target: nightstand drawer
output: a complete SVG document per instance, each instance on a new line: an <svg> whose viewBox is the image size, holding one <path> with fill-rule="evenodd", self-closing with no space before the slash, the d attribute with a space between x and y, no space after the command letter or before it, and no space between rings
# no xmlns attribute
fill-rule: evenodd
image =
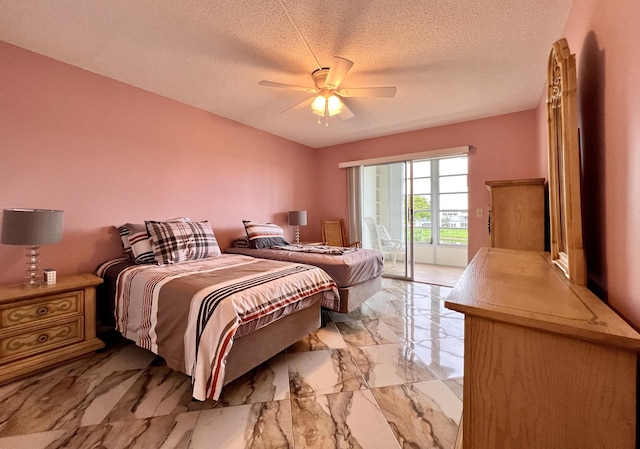
<svg viewBox="0 0 640 449"><path fill-rule="evenodd" d="M26 301L21 302L2 307L0 307L0 329L9 329L17 326L35 323L48 319L63 317L67 315L77 315L82 313L82 291L76 291L48 297L45 299Z"/></svg>
<svg viewBox="0 0 640 449"><path fill-rule="evenodd" d="M90 353L105 346L103 342L96 337L95 304L95 288L103 282L101 278L89 273L66 276L58 276L56 284L44 284L38 287L30 287L23 284L0 286L0 385Z"/></svg>
<svg viewBox="0 0 640 449"><path fill-rule="evenodd" d="M0 363L34 354L80 341L84 339L84 318L81 316L75 320L39 329L33 329L29 331L5 337L0 340Z"/></svg>

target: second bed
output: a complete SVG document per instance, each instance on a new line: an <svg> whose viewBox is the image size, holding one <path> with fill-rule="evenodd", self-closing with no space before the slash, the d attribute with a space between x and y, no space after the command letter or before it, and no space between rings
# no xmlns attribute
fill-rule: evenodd
<svg viewBox="0 0 640 449"><path fill-rule="evenodd" d="M371 249L330 247L315 245L293 245L254 249L239 240L224 252L230 253L248 255L252 257L313 265L323 269L337 284L340 296L340 307L337 311L341 313L349 313L382 289L383 257L382 253Z"/></svg>

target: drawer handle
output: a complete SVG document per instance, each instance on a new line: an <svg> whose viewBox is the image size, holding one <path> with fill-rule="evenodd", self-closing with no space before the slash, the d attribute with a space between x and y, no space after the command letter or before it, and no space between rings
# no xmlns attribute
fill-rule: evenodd
<svg viewBox="0 0 640 449"><path fill-rule="evenodd" d="M37 314L40 316L46 315L49 311L48 307L47 306L43 306L39 308L38 307Z"/></svg>
<svg viewBox="0 0 640 449"><path fill-rule="evenodd" d="M44 343L48 341L49 339L49 335L47 334L41 334L38 338L38 343Z"/></svg>

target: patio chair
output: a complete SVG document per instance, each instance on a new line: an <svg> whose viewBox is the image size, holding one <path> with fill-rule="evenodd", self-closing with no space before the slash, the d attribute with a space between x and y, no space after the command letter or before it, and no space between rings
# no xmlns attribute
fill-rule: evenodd
<svg viewBox="0 0 640 449"><path fill-rule="evenodd" d="M404 255L406 252L406 246L401 240L391 238L389 233L383 225L378 225L372 217L366 217L365 222L369 235L371 247L376 250L382 252L385 259L391 258L393 267L396 267L396 263L397 255Z"/></svg>

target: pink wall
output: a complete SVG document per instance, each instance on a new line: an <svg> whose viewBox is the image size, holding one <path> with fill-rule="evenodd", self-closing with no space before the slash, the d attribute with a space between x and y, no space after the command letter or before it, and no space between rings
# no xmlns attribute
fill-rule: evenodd
<svg viewBox="0 0 640 449"><path fill-rule="evenodd" d="M209 219L223 248L232 238L243 235L242 219L273 221L282 225L292 235L291 228L286 226L286 211L310 205L315 186L307 180L315 159L315 150L185 105L0 42L0 208L17 207L53 208L65 210L63 242L42 247L42 265L56 268L60 274L93 271L100 262L120 254L120 242L113 225L186 215L196 220ZM24 259L22 247L0 245L0 284L21 282Z"/></svg>
<svg viewBox="0 0 640 449"><path fill-rule="evenodd" d="M467 145L474 146L469 158L470 220L469 258L487 242L486 218L475 218L474 210L489 205L485 180L547 176L546 116L544 100L533 110L314 150L229 120L0 42L0 208L15 207L59 208L66 211L63 242L42 248L42 265L55 267L61 274L93 270L100 261L119 255L119 240L112 225L181 215L210 220L223 247L242 232L242 218L277 222L286 228L286 210L306 208L309 212L309 226L302 228L303 239L318 239L320 217L347 217L346 171L337 168L339 162ZM583 0L572 4L564 34L577 58L579 104L583 167L584 231L590 287L640 329L640 176L640 60L637 43L640 39L640 3L636 0ZM22 280L22 248L0 244L0 285Z"/></svg>
<svg viewBox="0 0 640 449"><path fill-rule="evenodd" d="M337 168L338 162L466 145L475 147L470 155L470 210L489 205L484 180L542 176L536 168L535 110L314 150L223 118L0 42L0 82L3 86L0 114L0 207L34 207L62 209L66 212L63 242L42 248L42 265L56 268L60 274L91 271L102 261L120 255L119 239L112 225L185 215L210 220L223 249L242 232L242 218L276 222L292 233L286 225L286 210L308 209L310 225L301 229L303 240L320 239L320 217L347 217L346 171ZM0 244L0 284L21 281L23 265L22 248ZM486 218L471 216L470 256L487 243Z"/></svg>
<svg viewBox="0 0 640 449"><path fill-rule="evenodd" d="M468 145L474 147L469 155L469 260L473 257L479 248L488 245L486 214L481 218L476 218L475 209L489 207L489 195L484 181L495 180L546 177L546 170L541 172L536 131L536 109L521 112L378 138L350 143L321 149L322 156L319 165L325 191L318 199L317 212L324 217L348 217L347 170L337 168L340 162L428 151Z"/></svg>
<svg viewBox="0 0 640 449"><path fill-rule="evenodd" d="M314 150L185 105L0 42L2 105L0 112L0 207L36 207L65 209L65 234L62 243L43 247L42 265L55 267L61 274L93 270L97 264L120 253L119 239L113 226L124 222L180 216L210 220L223 249L234 237L242 235L242 218L276 222L292 233L286 225L286 210L308 209L310 224L301 230L303 240L320 238L319 220L323 217L347 217L346 170L337 168L339 162L469 145L474 146L469 156L470 222L470 258L488 242L485 217L475 218L475 209L488 207L489 199L484 181L546 176L540 159L536 110L527 111ZM0 245L0 284L20 281L23 255L20 247Z"/></svg>
<svg viewBox="0 0 640 449"><path fill-rule="evenodd" d="M567 38L571 50L576 56L580 137L581 137L584 243L587 260L589 287L634 325L640 329L640 176L640 76L640 53L638 45L640 41L640 3L636 0L582 0L572 4L563 36ZM546 120L538 123L540 136L546 132ZM539 150L542 158L546 157L546 142L541 142ZM543 98L538 108L540 117L545 106Z"/></svg>

